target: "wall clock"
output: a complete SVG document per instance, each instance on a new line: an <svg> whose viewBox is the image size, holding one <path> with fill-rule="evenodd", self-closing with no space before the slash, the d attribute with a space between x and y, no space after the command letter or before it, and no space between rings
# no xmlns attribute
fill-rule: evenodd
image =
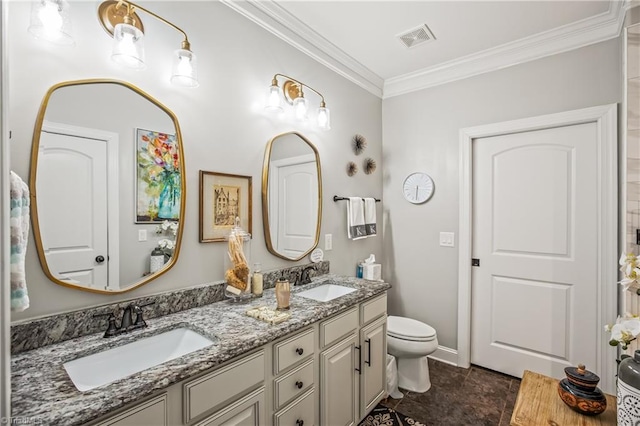
<svg viewBox="0 0 640 426"><path fill-rule="evenodd" d="M426 202L433 195L434 189L434 183L430 176L425 173L416 172L407 176L403 184L403 194L406 200L414 204L418 204Z"/></svg>

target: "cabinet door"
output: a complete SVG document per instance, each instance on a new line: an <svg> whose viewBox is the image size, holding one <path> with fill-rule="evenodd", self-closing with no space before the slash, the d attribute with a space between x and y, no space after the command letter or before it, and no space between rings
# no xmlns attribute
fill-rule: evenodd
<svg viewBox="0 0 640 426"><path fill-rule="evenodd" d="M257 426L264 425L266 421L265 412L265 402L264 387L262 387L211 416L193 426Z"/></svg>
<svg viewBox="0 0 640 426"><path fill-rule="evenodd" d="M358 401L359 385L358 378L360 366L360 356L357 336L353 333L351 336L322 352L320 356L321 398L321 416L320 421L322 425L333 426L346 426L358 424Z"/></svg>
<svg viewBox="0 0 640 426"><path fill-rule="evenodd" d="M166 393L137 405L117 415L112 417L105 421L99 423L95 426L163 426L168 424L167 419L167 395Z"/></svg>
<svg viewBox="0 0 640 426"><path fill-rule="evenodd" d="M387 351L386 338L386 317L384 317L361 329L360 334L360 343L362 350L362 373L360 376L360 417L364 417L377 403L383 396L386 390L386 355Z"/></svg>

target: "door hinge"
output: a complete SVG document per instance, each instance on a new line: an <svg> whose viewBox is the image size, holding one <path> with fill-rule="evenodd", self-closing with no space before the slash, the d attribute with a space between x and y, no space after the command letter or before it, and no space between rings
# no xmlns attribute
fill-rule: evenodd
<svg viewBox="0 0 640 426"><path fill-rule="evenodd" d="M479 267L480 265L480 259L474 258L472 258L471 266L475 266Z"/></svg>

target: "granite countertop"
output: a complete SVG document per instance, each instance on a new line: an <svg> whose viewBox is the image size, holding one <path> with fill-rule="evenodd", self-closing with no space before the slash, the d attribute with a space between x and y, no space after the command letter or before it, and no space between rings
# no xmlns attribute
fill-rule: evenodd
<svg viewBox="0 0 640 426"><path fill-rule="evenodd" d="M311 284L292 288L290 319L278 325L271 325L245 315L245 311L253 307L265 305L275 307L276 303L274 289L266 290L263 297L254 299L247 303L234 304L224 301L148 320L148 327L108 339L103 338L101 333L81 337L14 355L11 360L12 412L13 417L30 418L32 423L69 426L83 424L176 383L189 378L229 360L341 311L385 291L392 286L386 283L328 274L315 278ZM78 391L64 369L63 363L81 357L179 327L188 327L214 340L213 345L92 390L83 392ZM295 295L300 292L323 284L330 281L358 290L328 302L318 302Z"/></svg>

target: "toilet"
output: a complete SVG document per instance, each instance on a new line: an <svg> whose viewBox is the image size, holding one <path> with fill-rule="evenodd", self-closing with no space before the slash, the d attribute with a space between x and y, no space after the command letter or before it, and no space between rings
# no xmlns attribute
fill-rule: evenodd
<svg viewBox="0 0 640 426"><path fill-rule="evenodd" d="M436 330L427 324L410 318L395 316L388 316L387 323L387 351L397 359L398 379L398 384L400 388L419 393L426 392L431 386L427 356L435 351L438 347Z"/></svg>

